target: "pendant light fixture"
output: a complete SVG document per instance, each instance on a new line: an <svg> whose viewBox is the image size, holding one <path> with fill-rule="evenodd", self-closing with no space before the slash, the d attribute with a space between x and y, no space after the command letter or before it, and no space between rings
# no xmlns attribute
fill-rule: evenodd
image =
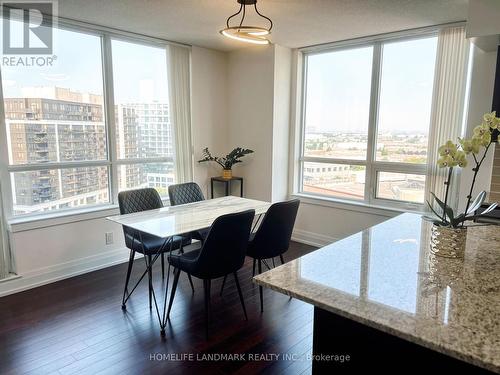
<svg viewBox="0 0 500 375"><path fill-rule="evenodd" d="M240 5L239 11L228 18L226 22L226 28L219 32L226 37L240 41L250 43L262 45L266 45L270 43L269 39L267 37L271 32L273 25L272 20L259 12L257 8L257 0L236 0ZM253 5L256 13L261 17L269 22L269 27L266 27L245 25L244 22L246 14L246 7L249 5ZM232 18L236 17L241 14L241 18L238 25L230 26L230 22Z"/></svg>

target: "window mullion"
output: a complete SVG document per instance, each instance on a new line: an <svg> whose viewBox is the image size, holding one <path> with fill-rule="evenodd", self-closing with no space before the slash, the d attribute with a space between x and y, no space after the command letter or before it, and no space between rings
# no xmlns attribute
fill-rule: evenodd
<svg viewBox="0 0 500 375"><path fill-rule="evenodd" d="M116 143L116 128L114 94L113 75L112 56L111 39L109 35L105 34L102 38L102 58L104 77L104 94L106 119L108 160L111 163L109 181L110 191L110 203L116 203L116 198L118 194L118 188L119 184L118 179L118 169L115 161L118 159Z"/></svg>
<svg viewBox="0 0 500 375"><path fill-rule="evenodd" d="M300 129L299 156L299 172L297 176L299 181L298 182L299 191L303 192L303 174L304 164L303 157L304 159L305 141L305 131L306 123L305 125L306 113L307 84L307 76L308 56L305 54L303 58L302 71L301 103L300 122Z"/></svg>
<svg viewBox="0 0 500 375"><path fill-rule="evenodd" d="M378 115L379 94L380 88L380 82L382 59L382 46L380 42L374 43L373 51L372 74L371 87L370 106L367 153L365 183L365 201L370 203L375 196L374 191L376 183L376 177L373 163L375 158Z"/></svg>
<svg viewBox="0 0 500 375"><path fill-rule="evenodd" d="M144 164L163 163L174 162L174 158L172 157L154 157L152 158L135 158L123 159L119 159L114 162L115 165L121 165L140 164Z"/></svg>
<svg viewBox="0 0 500 375"><path fill-rule="evenodd" d="M299 159L301 160L299 161L308 162L320 163L335 164L359 165L361 165L366 166L367 164L366 160L360 159L341 159L337 158L317 157L313 157L305 156Z"/></svg>
<svg viewBox="0 0 500 375"><path fill-rule="evenodd" d="M9 218L13 216L13 200L11 176L8 170L9 160L7 122L5 116L2 75L0 69L0 128L5 130L0 130L0 180L2 181L2 185L0 191L4 207L6 217Z"/></svg>
<svg viewBox="0 0 500 375"><path fill-rule="evenodd" d="M90 161L77 161L59 162L43 163L21 164L17 164L8 166L7 169L10 172L21 172L43 170L59 169L76 168L90 167L109 166L110 162L106 160L92 160Z"/></svg>
<svg viewBox="0 0 500 375"><path fill-rule="evenodd" d="M421 174L425 175L427 172L427 166L424 164L411 164L407 163L385 162L376 162L376 160L373 164L373 168L377 171L393 172L400 173Z"/></svg>

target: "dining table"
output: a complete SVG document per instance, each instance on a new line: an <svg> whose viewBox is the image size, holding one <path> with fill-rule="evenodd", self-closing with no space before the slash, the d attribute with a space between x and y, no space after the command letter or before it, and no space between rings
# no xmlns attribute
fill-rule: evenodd
<svg viewBox="0 0 500 375"><path fill-rule="evenodd" d="M147 234L163 239L163 244L152 257L153 261L149 264L127 297L128 298L143 279L160 255L166 251L170 252L177 250L172 248L174 236L188 236L192 232L210 227L217 218L223 215L240 212L251 209L255 210L255 218L252 231L258 226L261 216L266 213L271 204L270 202L232 196L227 196L180 205L163 207L156 209L127 214L111 216L105 219L119 224L132 230L135 238L141 243L141 237ZM152 286L154 303L160 327L160 334L164 336L167 322L166 307L169 285L170 272L168 272L164 290L163 309L159 307L154 290L154 285ZM125 307L124 300L121 307Z"/></svg>

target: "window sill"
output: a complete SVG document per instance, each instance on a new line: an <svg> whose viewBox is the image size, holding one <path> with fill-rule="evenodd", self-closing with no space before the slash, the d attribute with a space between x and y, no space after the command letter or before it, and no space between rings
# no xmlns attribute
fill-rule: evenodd
<svg viewBox="0 0 500 375"><path fill-rule="evenodd" d="M118 205L105 205L91 208L84 208L76 210L71 210L63 212L55 212L30 216L9 219L10 231L13 233L37 229L54 226L67 224L82 221L97 219L118 214Z"/></svg>
<svg viewBox="0 0 500 375"><path fill-rule="evenodd" d="M344 210L371 214L388 217L393 217L401 213L412 212L419 214L423 214L421 211L414 209L406 209L395 207L389 207L370 204L359 202L349 201L332 198L310 194L304 193L295 193L291 195L294 197L300 198L303 203L314 205L319 205L319 206L335 208Z"/></svg>
<svg viewBox="0 0 500 375"><path fill-rule="evenodd" d="M98 206L78 209L65 211L53 212L28 216L11 218L8 222L11 232L14 233L38 229L54 226L90 220L99 219L119 214L119 205L109 204ZM168 206L170 204L168 198L162 198L164 206Z"/></svg>

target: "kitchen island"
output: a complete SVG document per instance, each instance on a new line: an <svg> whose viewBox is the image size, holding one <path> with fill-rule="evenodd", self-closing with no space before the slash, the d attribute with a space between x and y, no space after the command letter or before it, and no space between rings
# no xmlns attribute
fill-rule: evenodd
<svg viewBox="0 0 500 375"><path fill-rule="evenodd" d="M314 305L313 360L313 373L330 373L334 370L355 370L367 367L392 373L404 373L410 370L424 371L453 370L469 373L500 372L500 226L479 226L469 228L464 259L452 259L434 256L429 250L431 224L415 214L406 213L315 251L255 277L254 281L258 284Z"/></svg>

